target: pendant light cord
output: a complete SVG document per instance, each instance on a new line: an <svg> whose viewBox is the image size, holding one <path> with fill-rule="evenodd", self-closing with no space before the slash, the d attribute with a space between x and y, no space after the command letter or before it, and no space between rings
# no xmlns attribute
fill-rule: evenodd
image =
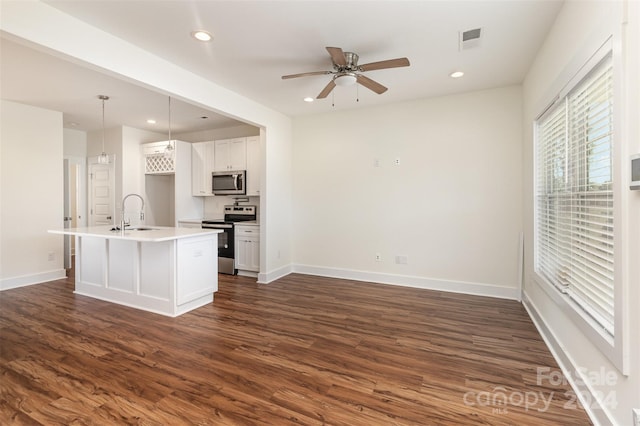
<svg viewBox="0 0 640 426"><path fill-rule="evenodd" d="M165 148L165 156L169 157L170 156L171 156L174 149L172 145L171 124L171 96L169 96L168 99L168 127L169 139L166 147Z"/></svg>
<svg viewBox="0 0 640 426"><path fill-rule="evenodd" d="M105 151L105 97L103 96L101 97L102 103L102 153L106 152Z"/></svg>
<svg viewBox="0 0 640 426"><path fill-rule="evenodd" d="M109 96L103 95L96 96L102 101L102 153L98 157L98 164L109 164L109 157L105 151L105 101L109 99Z"/></svg>

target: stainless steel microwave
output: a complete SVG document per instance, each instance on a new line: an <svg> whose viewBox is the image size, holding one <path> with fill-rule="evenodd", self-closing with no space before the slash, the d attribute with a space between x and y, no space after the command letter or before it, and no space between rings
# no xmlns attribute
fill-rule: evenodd
<svg viewBox="0 0 640 426"><path fill-rule="evenodd" d="M246 194L246 170L237 170L235 171L228 171L212 172L212 193L215 195L242 195Z"/></svg>

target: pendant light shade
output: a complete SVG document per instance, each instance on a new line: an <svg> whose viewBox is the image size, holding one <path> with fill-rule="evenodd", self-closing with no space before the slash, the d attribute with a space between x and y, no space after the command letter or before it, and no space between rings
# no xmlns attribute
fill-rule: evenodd
<svg viewBox="0 0 640 426"><path fill-rule="evenodd" d="M97 160L99 164L109 164L109 155L105 151L105 101L109 99L109 97L105 95L99 95L97 96L102 102L102 153L99 155Z"/></svg>
<svg viewBox="0 0 640 426"><path fill-rule="evenodd" d="M165 157L170 157L173 153L174 148L172 144L171 131L171 98L169 95L168 102L168 133L169 139L164 153Z"/></svg>

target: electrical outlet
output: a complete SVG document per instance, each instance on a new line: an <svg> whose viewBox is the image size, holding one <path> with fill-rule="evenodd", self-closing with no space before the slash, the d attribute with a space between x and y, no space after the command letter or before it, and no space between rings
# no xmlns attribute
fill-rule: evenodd
<svg viewBox="0 0 640 426"><path fill-rule="evenodd" d="M633 412L633 425L636 426L640 426L640 409L638 408L636 408L632 410Z"/></svg>
<svg viewBox="0 0 640 426"><path fill-rule="evenodd" d="M48 261L54 261L55 259L55 253L53 252L49 252L48 255Z"/></svg>
<svg viewBox="0 0 640 426"><path fill-rule="evenodd" d="M376 158L375 160L374 158L374 167L378 168L379 167L381 166L380 159Z"/></svg>
<svg viewBox="0 0 640 426"><path fill-rule="evenodd" d="M405 255L397 255L396 258L396 264L407 264L408 262L408 257Z"/></svg>
<svg viewBox="0 0 640 426"><path fill-rule="evenodd" d="M376 253L375 256L375 260L376 262L380 262L382 261L382 257L380 253Z"/></svg>
<svg viewBox="0 0 640 426"><path fill-rule="evenodd" d="M401 162L400 163L400 158L398 157L396 157L394 161L394 165L399 166Z"/></svg>

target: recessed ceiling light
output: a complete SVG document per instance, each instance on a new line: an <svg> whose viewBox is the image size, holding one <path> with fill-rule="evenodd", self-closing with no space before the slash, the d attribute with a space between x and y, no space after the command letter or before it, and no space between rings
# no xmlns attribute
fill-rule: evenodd
<svg viewBox="0 0 640 426"><path fill-rule="evenodd" d="M459 78L463 76L464 76L464 72L460 71L456 71L452 73L451 72L450 77L455 78Z"/></svg>
<svg viewBox="0 0 640 426"><path fill-rule="evenodd" d="M76 122L72 122L74 121L66 123L70 126L75 127L79 126L80 125Z"/></svg>
<svg viewBox="0 0 640 426"><path fill-rule="evenodd" d="M194 38L200 41L206 42L211 41L213 37L212 36L209 32L201 30L196 30L198 31L193 31L191 34Z"/></svg>
<svg viewBox="0 0 640 426"><path fill-rule="evenodd" d="M149 124L156 124L156 120L152 119L148 119L147 122Z"/></svg>
<svg viewBox="0 0 640 426"><path fill-rule="evenodd" d="M314 101L314 98L310 97L306 97L303 99L305 102L309 102L309 103Z"/></svg>

